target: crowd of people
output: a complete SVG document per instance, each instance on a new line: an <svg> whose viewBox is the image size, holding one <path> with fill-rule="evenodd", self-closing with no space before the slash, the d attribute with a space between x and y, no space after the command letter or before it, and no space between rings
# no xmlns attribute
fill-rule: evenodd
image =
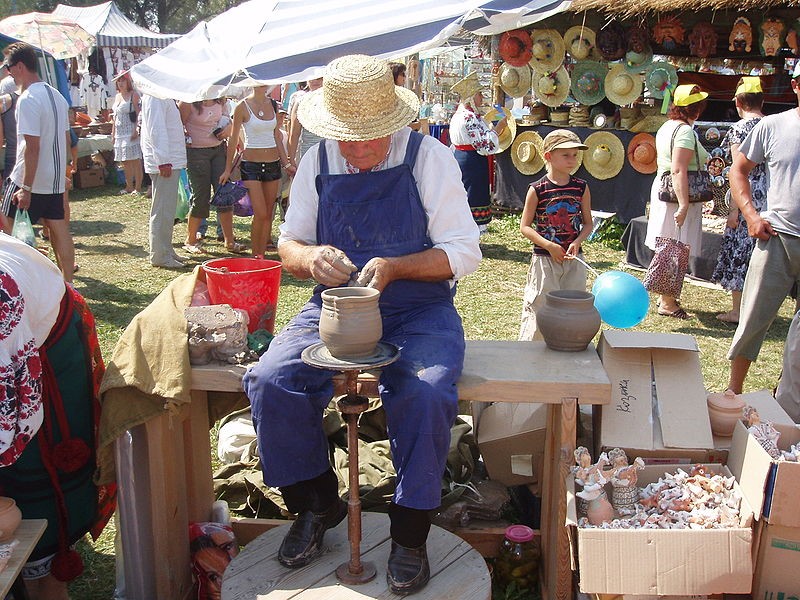
<svg viewBox="0 0 800 600"><path fill-rule="evenodd" d="M319 339L321 292L353 281L379 290L384 340L402 348L399 360L382 369L380 389L398 482L388 510L392 543L386 571L389 588L400 595L423 589L431 576L426 544L431 525L429 511L438 507L452 424L457 414L457 384L464 362L464 329L454 303L458 280L475 271L481 259L480 237L491 217L486 155L499 151L499 136L508 125L504 116L493 126L479 117L483 94L477 78L469 77L454 86L462 99L451 125L452 149L408 126L418 117L419 97L403 85L404 70L368 56L339 57L283 107L261 85L232 107L225 99L181 103L136 93L127 74L117 78L113 133L116 160L124 164L127 194L142 191L142 171L152 179L149 262L156 267L182 269L187 261L173 249L179 170L186 168L193 193L184 252L203 254L203 230L215 192L239 172L253 207L251 250L234 239L231 207L218 207L219 237L229 252L261 258L276 250L287 272L317 282L309 300L244 376L243 385L251 403L265 484L279 488L289 511L297 514L277 553L285 568L302 568L321 554L325 532L342 521L347 513L331 465L321 417L332 396L334 372L305 366L299 354ZM66 582L80 573L70 547L84 532L102 525L113 507L113 491L91 484L92 452L69 459L75 484L68 495L53 475L53 462L65 463L55 448L67 438L90 448L95 441L97 379L103 372L89 312L70 284L76 266L66 212L67 164L73 161L66 101L37 75L33 47L18 42L5 48L2 67L15 83L13 91L0 86L3 129L16 134L15 162L7 166L0 216L0 286L4 309L20 312L0 333L2 367L13 383L0 403L29 405L25 435L0 435L0 494L14 495L15 465L32 464L52 493L45 501L17 495L25 516L42 515L56 525L26 569L35 598L66 598ZM739 393L770 325L790 290L800 282L800 209L797 171L800 154L800 108L762 118L759 78L743 78L734 98L742 120L734 126L728 144L734 161L730 176L733 202L717 277L734 294L732 310L718 317L738 324L731 348L730 390ZM581 246L591 232L591 194L587 183L573 175L579 151L588 149L572 131L560 129L545 136L542 151L547 173L528 188L519 232L534 245L523 301L520 340L540 339L535 315L548 290L587 288ZM657 200L658 175L654 182L647 241L673 236L700 251L701 205L689 202L688 172L701 170L706 159L691 126L702 114L708 93L691 84L675 89L666 122L657 134L658 174L672 174L677 203ZM779 401L796 420L800 419L798 342L800 315L790 328ZM7 235L20 210L47 226L60 271L38 253ZM691 318L675 296L659 295L657 314L680 319ZM291 201L276 246L271 238L272 220L291 183ZM33 299L45 280L56 291L39 307ZM75 322L84 335L67 339L67 322ZM790 83L800 102L800 65ZM83 369L52 370L69 361L80 361Z"/></svg>

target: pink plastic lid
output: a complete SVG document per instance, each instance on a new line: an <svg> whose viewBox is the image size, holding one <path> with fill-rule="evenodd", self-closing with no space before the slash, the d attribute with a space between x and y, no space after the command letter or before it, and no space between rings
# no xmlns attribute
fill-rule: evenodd
<svg viewBox="0 0 800 600"><path fill-rule="evenodd" d="M534 532L530 527L523 525L511 525L505 531L505 537L510 541L518 543L530 542L534 536Z"/></svg>

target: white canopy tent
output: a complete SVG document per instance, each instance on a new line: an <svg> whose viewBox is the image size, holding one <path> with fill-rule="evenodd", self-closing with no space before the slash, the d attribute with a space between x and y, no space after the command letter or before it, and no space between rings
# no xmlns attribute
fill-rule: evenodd
<svg viewBox="0 0 800 600"><path fill-rule="evenodd" d="M134 23L125 16L112 0L95 6L69 6L61 3L53 10L53 14L66 17L75 21L87 31L96 37L97 45L104 47L140 47L163 48L181 36L176 34L164 34L153 32Z"/></svg>
<svg viewBox="0 0 800 600"><path fill-rule="evenodd" d="M188 101L231 94L231 88L251 85L255 82L270 84L310 79L321 75L322 68L333 59L346 54L363 53L386 59L408 55L440 45L464 26L478 34L489 34L532 23L563 10L571 4L569 0L356 0L250 0L206 22L201 22L190 32L160 52L137 64L132 70L133 79L140 91L159 97Z"/></svg>

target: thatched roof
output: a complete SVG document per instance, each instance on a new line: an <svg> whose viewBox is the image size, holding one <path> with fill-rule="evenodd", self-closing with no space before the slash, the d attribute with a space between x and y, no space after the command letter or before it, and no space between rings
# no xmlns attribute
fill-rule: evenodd
<svg viewBox="0 0 800 600"><path fill-rule="evenodd" d="M568 10L575 12L590 10L617 16L621 18L640 16L650 13L671 12L679 11L683 12L705 10L730 10L738 12L757 9L761 11L776 8L795 8L800 7L800 0L654 0L574 0Z"/></svg>

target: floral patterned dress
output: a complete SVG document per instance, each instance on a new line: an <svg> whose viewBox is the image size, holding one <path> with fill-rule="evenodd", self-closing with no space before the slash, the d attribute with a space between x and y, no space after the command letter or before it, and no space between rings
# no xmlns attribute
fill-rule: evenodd
<svg viewBox="0 0 800 600"><path fill-rule="evenodd" d="M738 219L738 226L734 228L726 227L721 245L718 261L712 276L712 281L718 283L725 289L729 291L741 291L751 255L755 244L755 239L749 236L746 223L740 213ZM752 203L756 211L761 212L766 208L767 186L766 170L764 164L758 164L749 174L752 197ZM740 144L759 121L760 117L740 120L732 126L721 145L728 155L732 144Z"/></svg>

